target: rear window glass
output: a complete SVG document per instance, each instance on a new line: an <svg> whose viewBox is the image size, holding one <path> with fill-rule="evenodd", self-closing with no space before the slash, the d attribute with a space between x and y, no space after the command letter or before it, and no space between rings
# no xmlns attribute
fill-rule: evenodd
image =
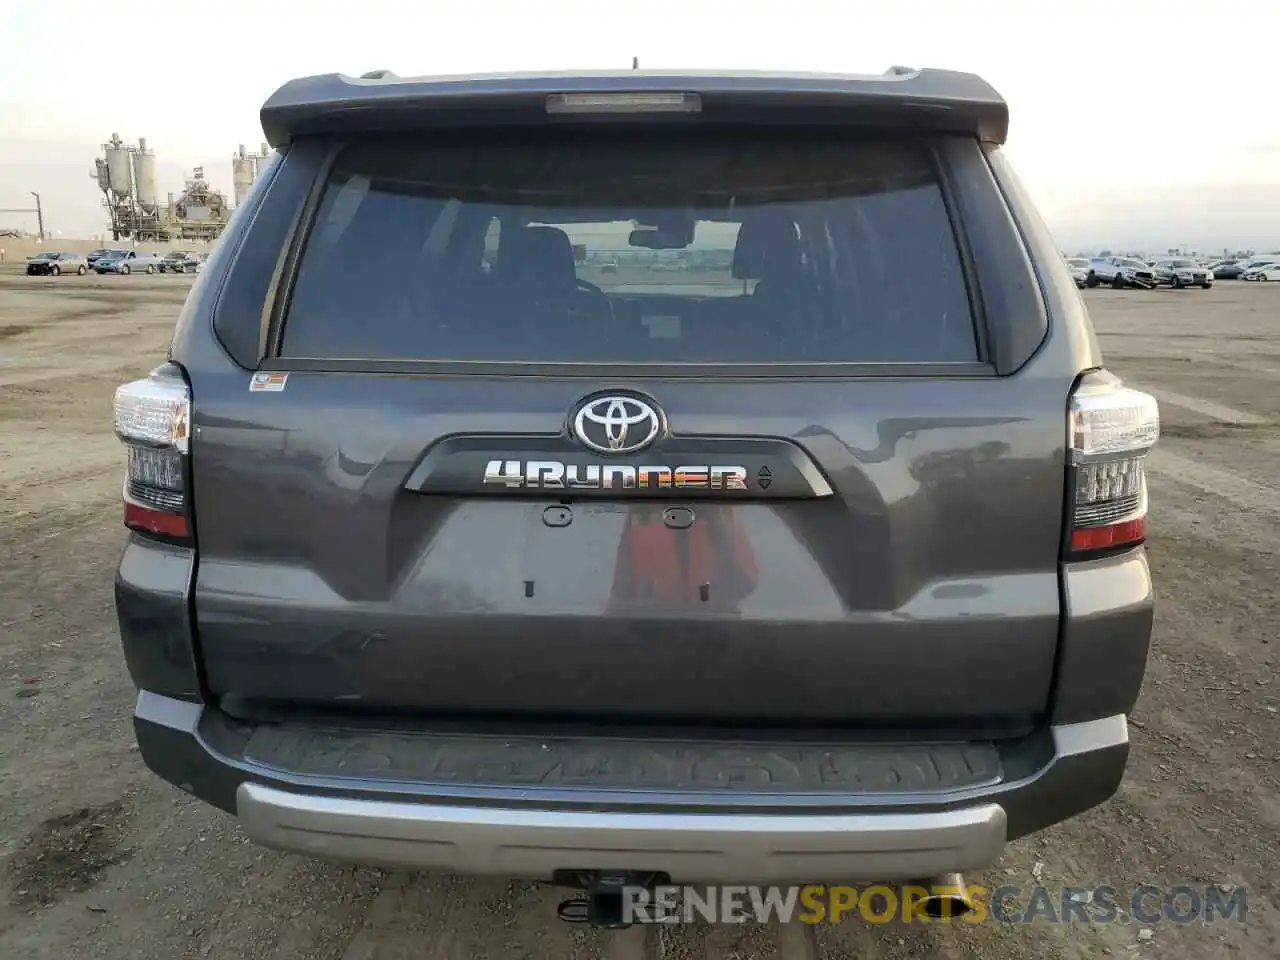
<svg viewBox="0 0 1280 960"><path fill-rule="evenodd" d="M792 133L775 137L634 134L478 137L431 142L375 141L350 145L338 156L302 252L282 330L281 355L295 358L617 363L942 362L978 359L975 330L957 244L929 148L913 141Z"/></svg>

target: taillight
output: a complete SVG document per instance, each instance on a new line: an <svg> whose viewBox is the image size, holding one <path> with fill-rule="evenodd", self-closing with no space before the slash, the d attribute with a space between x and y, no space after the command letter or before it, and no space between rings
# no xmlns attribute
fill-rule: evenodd
<svg viewBox="0 0 1280 960"><path fill-rule="evenodd" d="M156 369L146 378L122 385L116 391L114 401L114 430L126 447L128 455L124 488L124 523L131 529L172 540L188 540L190 535L187 489L187 460L190 436L190 393L181 373L175 366L167 364Z"/></svg>
<svg viewBox="0 0 1280 960"><path fill-rule="evenodd" d="M1067 551L1070 558L1080 559L1135 545L1144 541L1147 501L1144 460L1159 438L1158 402L1151 395L1122 386L1119 381L1106 375L1091 375L1083 380L1072 397L1069 410L1070 444L1070 495Z"/></svg>

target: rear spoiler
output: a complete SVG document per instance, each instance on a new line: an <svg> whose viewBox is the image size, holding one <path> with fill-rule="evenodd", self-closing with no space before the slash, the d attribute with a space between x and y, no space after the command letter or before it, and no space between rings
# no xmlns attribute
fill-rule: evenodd
<svg viewBox="0 0 1280 960"><path fill-rule="evenodd" d="M266 141L277 149L302 136L337 136L455 126L529 125L533 123L655 119L678 122L819 123L855 124L963 134L999 145L1007 139L1009 116L1007 103L986 81L973 74L943 70L894 67L880 75L620 71L583 74L520 74L401 78L381 69L356 77L333 73L296 79L283 84L261 107L261 121ZM662 97L689 105L648 114L642 109L623 112L555 110L552 104L580 99Z"/></svg>

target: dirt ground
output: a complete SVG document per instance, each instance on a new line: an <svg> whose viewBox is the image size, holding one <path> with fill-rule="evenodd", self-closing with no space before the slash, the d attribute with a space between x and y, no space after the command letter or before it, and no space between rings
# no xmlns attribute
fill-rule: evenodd
<svg viewBox="0 0 1280 960"><path fill-rule="evenodd" d="M200 958L379 960L437 957L900 958L1272 958L1280 956L1280 596L1280 286L1221 282L1211 291L1086 291L1109 366L1161 399L1165 435L1151 460L1152 524L1150 554L1160 598L1152 659L1132 731L1134 748L1127 780L1117 798L1082 818L1014 845L977 883L1111 885L1125 892L1141 884L1248 885L1246 922L1069 925L933 924L748 925L594 932L555 919L559 892L536 884L406 874L328 865L253 848L229 818L181 794L145 771L131 742L132 691L117 643L110 584L123 539L118 502L122 456L108 424L112 390L161 360L190 277L25 278L10 266L0 273L0 957L125 960Z"/></svg>

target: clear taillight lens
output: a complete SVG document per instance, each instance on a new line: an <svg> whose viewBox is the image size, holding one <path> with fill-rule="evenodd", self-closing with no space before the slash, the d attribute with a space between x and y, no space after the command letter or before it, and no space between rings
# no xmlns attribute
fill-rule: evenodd
<svg viewBox="0 0 1280 960"><path fill-rule="evenodd" d="M1159 439L1159 416L1157 400L1148 394L1121 386L1117 383L1094 384L1087 382L1073 396L1070 410L1073 463L1114 453L1147 453Z"/></svg>
<svg viewBox="0 0 1280 960"><path fill-rule="evenodd" d="M128 456L124 489L125 526L142 532L177 539L187 539L190 534L187 509L186 478L190 436L190 394L185 382L169 367L160 367L146 378L123 385L115 393L113 416L115 433L127 447Z"/></svg>
<svg viewBox="0 0 1280 960"><path fill-rule="evenodd" d="M187 450L189 441L190 401L189 391L183 381L165 376L157 376L155 372L149 377L122 385L116 391L114 401L114 426L117 436L126 443L141 443L153 446L171 447L184 454Z"/></svg>
<svg viewBox="0 0 1280 960"><path fill-rule="evenodd" d="M1068 551L1075 558L1136 544L1144 540L1147 503L1144 460L1159 438L1159 416L1157 400L1145 393L1121 386L1118 381L1101 378L1084 381L1071 400L1069 414L1072 497Z"/></svg>

